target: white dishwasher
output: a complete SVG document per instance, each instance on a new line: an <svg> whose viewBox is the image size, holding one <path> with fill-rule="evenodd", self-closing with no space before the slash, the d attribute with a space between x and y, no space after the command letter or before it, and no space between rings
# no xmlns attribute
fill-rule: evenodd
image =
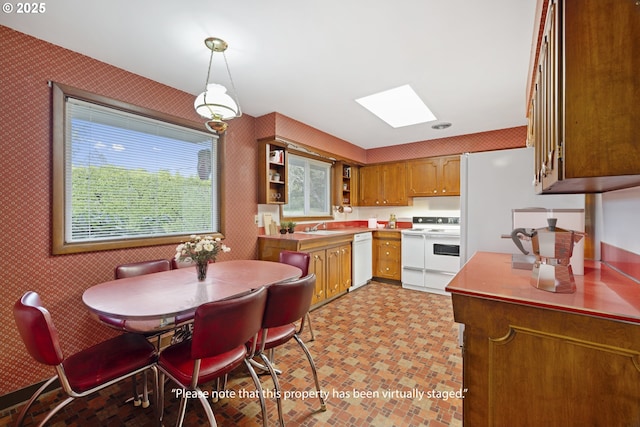
<svg viewBox="0 0 640 427"><path fill-rule="evenodd" d="M372 277L372 265L373 251L372 247L373 241L371 232L360 233L354 234L352 246L352 285L348 291L352 291L368 283Z"/></svg>

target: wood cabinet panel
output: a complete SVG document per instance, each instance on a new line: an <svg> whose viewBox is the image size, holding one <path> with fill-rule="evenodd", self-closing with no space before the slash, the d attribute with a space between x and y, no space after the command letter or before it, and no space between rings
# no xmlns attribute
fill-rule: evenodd
<svg viewBox="0 0 640 427"><path fill-rule="evenodd" d="M401 237L399 232L393 232L375 231L373 238L373 276L380 278L397 281L401 280Z"/></svg>
<svg viewBox="0 0 640 427"><path fill-rule="evenodd" d="M326 281L327 283L326 270L327 261L326 258L326 250L317 250L309 253L310 257L309 273L312 273L316 275L316 282L314 295L312 299L312 305L319 303L327 298L326 289Z"/></svg>
<svg viewBox="0 0 640 427"><path fill-rule="evenodd" d="M352 283L352 245L343 245L340 249L340 288L339 292L346 292L351 287Z"/></svg>
<svg viewBox="0 0 640 427"><path fill-rule="evenodd" d="M603 426L636 426L640 417L640 304L634 281L597 262L586 262L584 275L576 276L576 291L570 295L543 291L531 285L531 271L511 268L511 255L483 252L477 252L463 267L446 288L451 294L455 322L464 324L462 356L463 360L463 425L472 427Z"/></svg>
<svg viewBox="0 0 640 427"><path fill-rule="evenodd" d="M399 206L408 205L408 201L406 185L406 162L398 162L396 163L381 164L361 167L359 170L359 205L364 206Z"/></svg>
<svg viewBox="0 0 640 427"><path fill-rule="evenodd" d="M456 196L460 195L460 156L449 156L445 157L428 158L407 161L407 179L408 193L409 197L450 196Z"/></svg>
<svg viewBox="0 0 640 427"><path fill-rule="evenodd" d="M467 390L463 403L464 426L519 426L525 427L584 425L611 425L632 426L640 419L640 407L636 404L640 393L640 371L637 364L640 353L640 334L636 325L565 312L452 294L455 321L465 324L463 360L464 390Z"/></svg>
<svg viewBox="0 0 640 427"><path fill-rule="evenodd" d="M259 260L278 261L279 253L283 250L288 250L306 252L310 254L309 273L316 274L316 283L314 295L312 299L312 305L318 305L342 294L347 292L352 282L351 273L352 269L351 265L352 261L351 255L352 251L351 241L353 236L347 235L333 237L298 240L287 238L259 238Z"/></svg>
<svg viewBox="0 0 640 427"><path fill-rule="evenodd" d="M360 168L359 175L359 205L364 206L375 206L380 203L380 196L381 170L379 166L375 165L373 166L367 166Z"/></svg>
<svg viewBox="0 0 640 427"><path fill-rule="evenodd" d="M636 141L640 129L640 110L637 105L640 94L640 30L637 2L612 0L550 0L548 7L535 68L532 73L534 84L529 109L530 118L529 143L535 145L536 156L534 176L537 192L550 193L577 193L606 191L640 185L640 144Z"/></svg>

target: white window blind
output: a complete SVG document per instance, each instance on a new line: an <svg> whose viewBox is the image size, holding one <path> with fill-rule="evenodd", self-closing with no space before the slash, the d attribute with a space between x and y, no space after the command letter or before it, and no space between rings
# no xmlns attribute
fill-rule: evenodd
<svg viewBox="0 0 640 427"><path fill-rule="evenodd" d="M65 240L71 243L192 234L219 232L219 180L217 164L217 136L68 97L65 103Z"/></svg>

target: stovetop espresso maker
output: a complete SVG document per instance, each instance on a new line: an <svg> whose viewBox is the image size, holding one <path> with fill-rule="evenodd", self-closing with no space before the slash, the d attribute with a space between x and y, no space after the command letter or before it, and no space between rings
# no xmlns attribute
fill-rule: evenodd
<svg viewBox="0 0 640 427"><path fill-rule="evenodd" d="M556 228L557 218L547 218L548 227L533 229L517 228L512 231L511 238L522 253L528 255L522 244L521 239L531 239L532 250L536 258L532 270L531 283L534 287L547 291L561 293L573 293L576 289L575 281L570 263L570 258L573 251L573 246L583 238L584 233L571 230Z"/></svg>

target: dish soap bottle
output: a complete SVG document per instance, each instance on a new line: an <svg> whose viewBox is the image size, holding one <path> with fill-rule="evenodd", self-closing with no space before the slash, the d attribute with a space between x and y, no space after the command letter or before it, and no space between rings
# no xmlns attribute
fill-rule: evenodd
<svg viewBox="0 0 640 427"><path fill-rule="evenodd" d="M395 229L396 227L396 218L395 214L391 214L390 216L389 223L389 228L391 229Z"/></svg>

